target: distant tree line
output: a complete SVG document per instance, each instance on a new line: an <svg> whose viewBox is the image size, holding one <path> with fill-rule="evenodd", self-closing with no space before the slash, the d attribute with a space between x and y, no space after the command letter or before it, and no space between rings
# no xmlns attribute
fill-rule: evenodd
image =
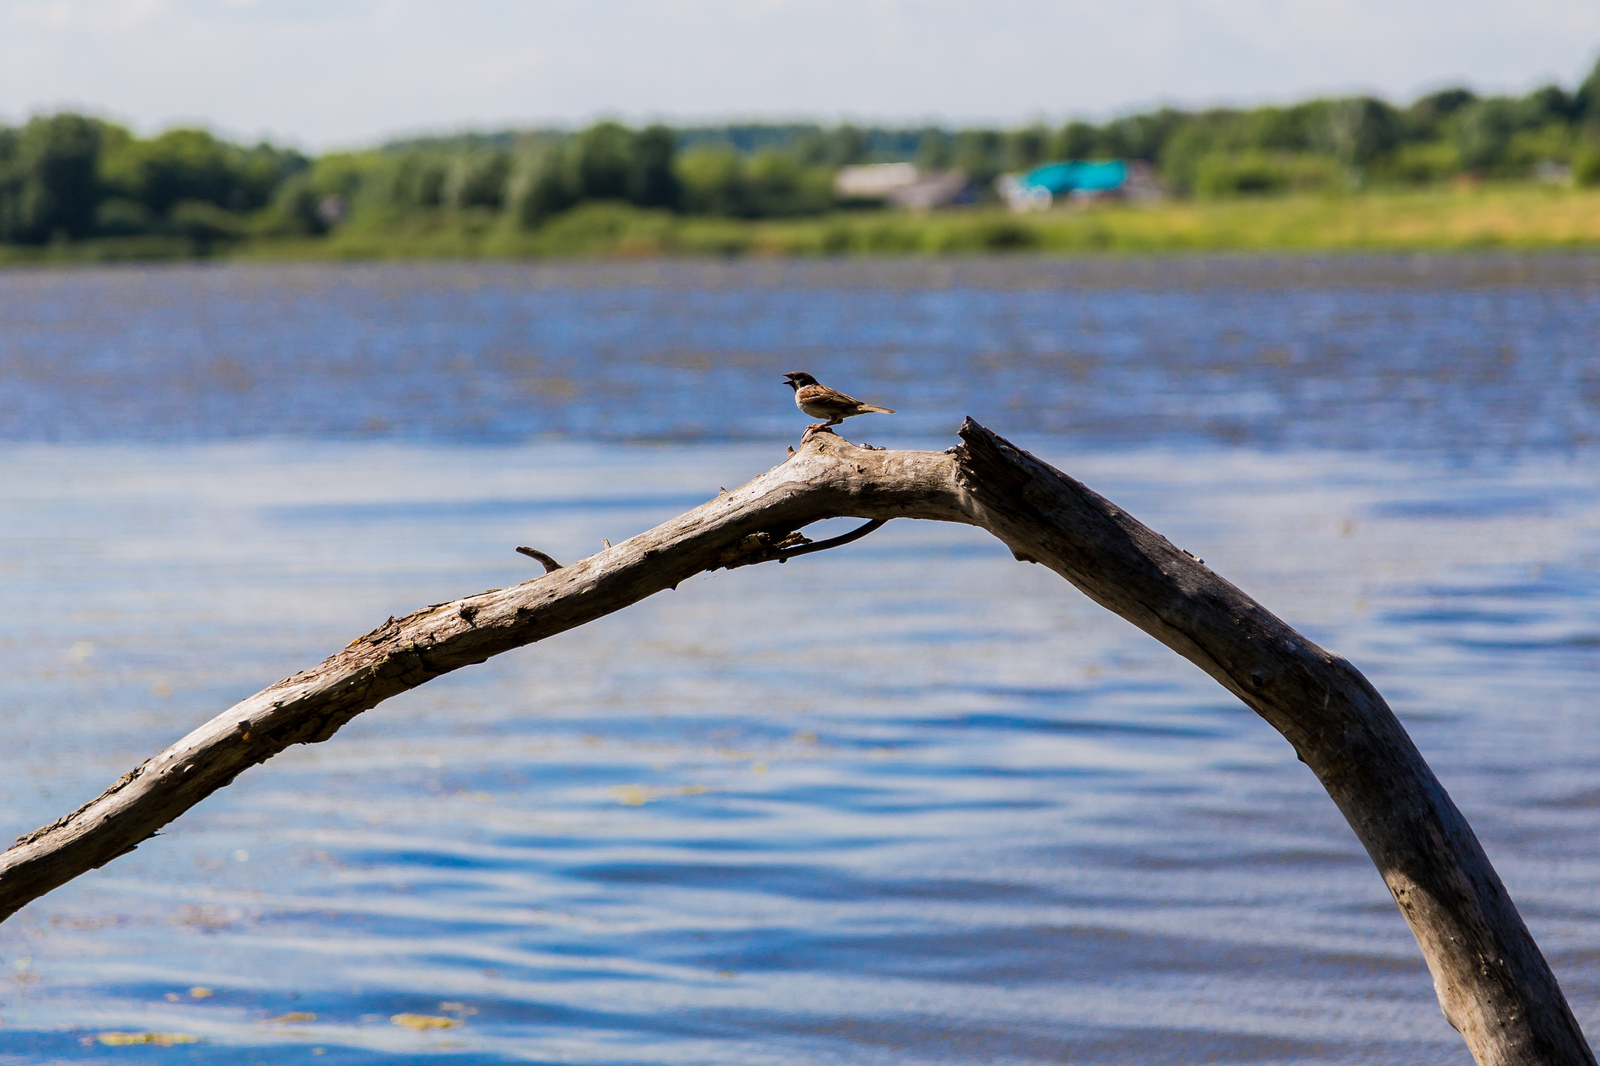
<svg viewBox="0 0 1600 1066"><path fill-rule="evenodd" d="M961 169L984 198L998 175L1054 159L1116 158L1147 161L1176 196L1221 197L1304 190L1433 184L1467 177L1495 180L1550 179L1600 186L1600 68L1599 64L1575 90L1550 85L1521 97L1478 95L1460 88L1431 93L1402 108L1372 97L1314 100L1286 107L1192 111L1165 109L1095 123L1079 121L1006 130L751 124L677 129L603 122L580 131L540 130L411 139L360 152L335 152L314 159L292 149L232 144L200 129L175 129L146 140L112 123L68 112L36 117L19 127L0 126L0 244L31 245L87 240L132 241L181 238L198 247L249 237L316 237L342 226L388 226L428 219L535 229L579 204L604 200L686 215L761 218L816 214L845 207L834 200L833 177L842 165L910 160L928 169Z"/></svg>
<svg viewBox="0 0 1600 1066"><path fill-rule="evenodd" d="M312 161L299 153L262 144L251 148L233 145L200 130L175 129L149 139L138 139L119 126L73 113L34 118L19 129L0 126L0 242L22 244L163 232L193 235L211 239L242 232L245 219L268 208L292 177L311 169Z"/></svg>

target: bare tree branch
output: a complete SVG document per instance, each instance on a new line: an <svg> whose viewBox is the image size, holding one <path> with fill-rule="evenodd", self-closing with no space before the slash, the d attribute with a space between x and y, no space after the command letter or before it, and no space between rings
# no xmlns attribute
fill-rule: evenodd
<svg viewBox="0 0 1600 1066"><path fill-rule="evenodd" d="M1307 640L1240 590L1100 496L969 420L961 429L962 445L943 454L858 448L829 432L811 432L780 466L644 534L513 588L490 591L392 619L319 665L248 698L127 774L104 794L0 854L0 919L61 884L128 851L241 772L294 744L324 741L358 713L434 677L591 621L708 570L736 567L837 546L900 516L956 522L987 528L1022 560L1041 563L1196 664L1280 731L1321 781L1362 841L1411 927L1433 975L1441 1006L1480 1064L1595 1064L1562 992L1470 828L1381 697L1353 666ZM811 545L796 532L808 523L834 516L871 520L846 536ZM545 553L519 549L552 567Z"/></svg>
<svg viewBox="0 0 1600 1066"><path fill-rule="evenodd" d="M560 563L547 553L527 546L519 546L515 550L519 553L539 561L544 567L546 573L550 573L562 568Z"/></svg>

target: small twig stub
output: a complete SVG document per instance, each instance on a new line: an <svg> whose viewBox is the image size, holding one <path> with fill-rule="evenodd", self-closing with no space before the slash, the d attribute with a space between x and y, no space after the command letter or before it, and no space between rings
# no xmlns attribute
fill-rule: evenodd
<svg viewBox="0 0 1600 1066"><path fill-rule="evenodd" d="M540 550L525 546L518 546L515 551L538 561L544 566L546 573L551 573L563 568L561 564L548 554Z"/></svg>

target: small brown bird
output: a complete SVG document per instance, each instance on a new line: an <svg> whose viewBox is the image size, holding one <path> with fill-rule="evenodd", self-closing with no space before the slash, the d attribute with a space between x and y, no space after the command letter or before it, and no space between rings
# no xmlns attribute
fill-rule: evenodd
<svg viewBox="0 0 1600 1066"><path fill-rule="evenodd" d="M808 429L817 429L839 424L846 418L866 413L881 413L894 414L894 410L860 401L848 395L818 383L812 375L802 372L793 372L786 375L785 383L795 390L795 404L804 414L827 420L813 425Z"/></svg>

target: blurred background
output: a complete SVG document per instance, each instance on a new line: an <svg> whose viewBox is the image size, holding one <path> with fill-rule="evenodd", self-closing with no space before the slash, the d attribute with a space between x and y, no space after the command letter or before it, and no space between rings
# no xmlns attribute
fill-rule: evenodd
<svg viewBox="0 0 1600 1066"><path fill-rule="evenodd" d="M1600 194L1585 184L1600 135L1600 14L1581 4L1466 5L1447 21L1410 6L1030 5L983 13L956 5L723 3L421 7L61 0L0 10L0 821L14 835L50 822L230 704L329 655L391 614L539 576L518 543L573 562L770 469L807 424L780 379L796 369L898 412L841 427L856 442L942 450L968 414L1102 492L1368 674L1474 825L1591 1037L1600 1029L1600 739L1600 500ZM614 616L428 684L246 774L140 847L0 924L0 1061L611 1063L1468 1063L1405 924L1354 836L1287 743L1196 669L982 533L899 521L857 544L787 564L704 575Z"/></svg>
<svg viewBox="0 0 1600 1066"><path fill-rule="evenodd" d="M1557 245L1600 241L1600 12L1583 0L1475 0L1443 19L1423 0L1276 5L1168 0L1113 6L1028 0L994 11L954 3L842 5L713 1L587 5L476 0L446 13L395 0L293 6L192 0L24 0L0 10L0 261L116 260L225 255L319 256L921 252L1029 248L1048 250Z"/></svg>

